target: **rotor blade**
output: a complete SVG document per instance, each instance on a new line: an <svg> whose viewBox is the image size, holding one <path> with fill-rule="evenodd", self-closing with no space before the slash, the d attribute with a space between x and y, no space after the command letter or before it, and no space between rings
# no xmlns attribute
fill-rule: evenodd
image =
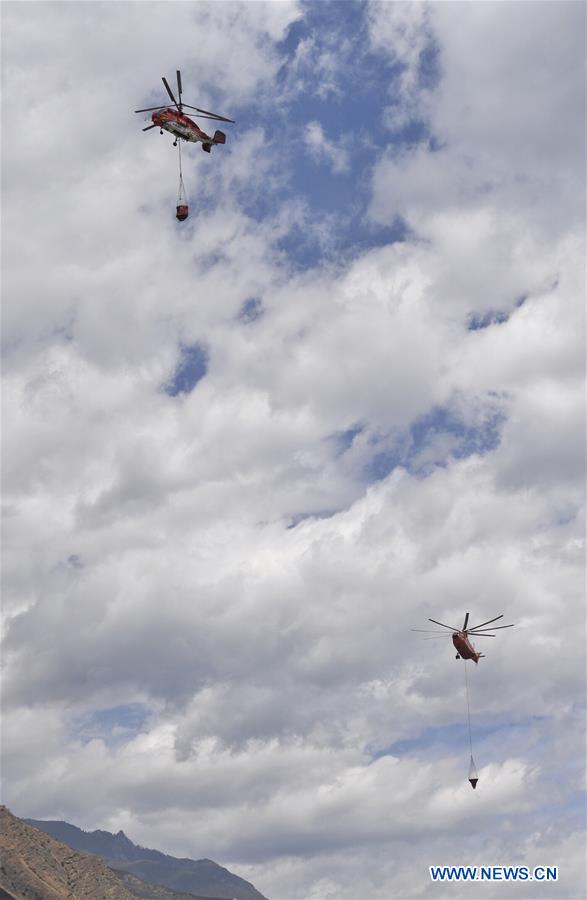
<svg viewBox="0 0 587 900"><path fill-rule="evenodd" d="M482 636L483 637L487 636L490 637L495 637L495 635L494 634L482 633L474 633L473 636L476 637ZM472 634L470 633L472 632L467 632L468 635Z"/></svg>
<svg viewBox="0 0 587 900"><path fill-rule="evenodd" d="M499 630L511 627L515 627L515 622L514 624L503 626L493 626L492 628L479 630L477 629L473 630L469 629L467 633L470 634L481 634L485 631L490 631Z"/></svg>
<svg viewBox="0 0 587 900"><path fill-rule="evenodd" d="M228 118L203 109L198 108L189 104L182 104L188 108L193 109L202 114L218 120L227 122L235 124L235 121Z"/></svg>
<svg viewBox="0 0 587 900"><path fill-rule="evenodd" d="M437 635L434 637L427 637L420 639L423 640L430 640L441 639L449 636L444 634L442 635Z"/></svg>
<svg viewBox="0 0 587 900"><path fill-rule="evenodd" d="M194 113L190 113L191 117L195 119L199 118L210 119L208 120L219 121L224 121L215 116L211 116L205 115L200 114L194 115ZM183 108L186 108L187 104L183 104ZM226 121L230 121L232 120L228 120ZM185 112L184 115L186 115Z"/></svg>
<svg viewBox="0 0 587 900"><path fill-rule="evenodd" d="M461 629L455 627L449 626L443 623L441 623L436 620L430 618L427 620L433 622L433 623L449 629L452 631L459 632L460 630Z"/></svg>
<svg viewBox="0 0 587 900"><path fill-rule="evenodd" d="M173 94L165 77L162 77L162 80L167 91L170 97L177 108L179 109L178 103L177 102Z"/></svg>
<svg viewBox="0 0 587 900"><path fill-rule="evenodd" d="M147 131L152 129L153 128L158 127L154 124L151 125L146 127L141 130L143 131Z"/></svg>
<svg viewBox="0 0 587 900"><path fill-rule="evenodd" d="M493 622L497 621L499 619L503 618L503 614L501 614L493 619L474 627L474 628L469 629L469 631L475 630Z"/></svg>
<svg viewBox="0 0 587 900"><path fill-rule="evenodd" d="M179 98L181 103L182 86L180 70L176 70L177 81Z"/></svg>
<svg viewBox="0 0 587 900"><path fill-rule="evenodd" d="M445 632L440 632L436 630L411 629L409 631L416 632L430 634L435 634L440 635L444 637L448 637Z"/></svg>
<svg viewBox="0 0 587 900"><path fill-rule="evenodd" d="M464 624L462 630L463 632L467 630L467 626L469 618L469 613L467 612L465 616Z"/></svg>
<svg viewBox="0 0 587 900"><path fill-rule="evenodd" d="M161 109L165 109L168 108L168 104L167 104L160 106L156 107L137 110L133 112L138 113L149 111L153 111Z"/></svg>

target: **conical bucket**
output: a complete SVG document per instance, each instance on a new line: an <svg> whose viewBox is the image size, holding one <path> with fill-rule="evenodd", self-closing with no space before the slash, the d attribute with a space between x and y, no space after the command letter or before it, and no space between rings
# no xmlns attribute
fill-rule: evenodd
<svg viewBox="0 0 587 900"><path fill-rule="evenodd" d="M183 221L188 218L189 211L185 189L181 172L181 148L180 150L180 171L178 192L176 210L176 217L179 221Z"/></svg>
<svg viewBox="0 0 587 900"><path fill-rule="evenodd" d="M475 789L478 781L478 775L474 761L471 754L470 761L468 779L473 789Z"/></svg>

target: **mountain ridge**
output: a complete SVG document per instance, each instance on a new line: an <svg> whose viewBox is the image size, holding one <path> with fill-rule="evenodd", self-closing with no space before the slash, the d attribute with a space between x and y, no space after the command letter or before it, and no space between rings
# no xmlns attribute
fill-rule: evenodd
<svg viewBox="0 0 587 900"><path fill-rule="evenodd" d="M153 849L142 847L133 843L122 830L116 834L100 829L90 832L60 820L39 820L28 818L24 822L76 850L98 856L111 868L119 872L126 872L150 884L165 887L175 891L186 892L214 900L267 900L252 884L207 858L194 860L187 857L177 858Z"/></svg>
<svg viewBox="0 0 587 900"><path fill-rule="evenodd" d="M75 851L14 816L6 807L0 806L0 847L2 851L2 859L0 867L0 888L4 896L18 900L66 900L82 895L89 900L133 900L134 895L122 885L120 879L97 857Z"/></svg>

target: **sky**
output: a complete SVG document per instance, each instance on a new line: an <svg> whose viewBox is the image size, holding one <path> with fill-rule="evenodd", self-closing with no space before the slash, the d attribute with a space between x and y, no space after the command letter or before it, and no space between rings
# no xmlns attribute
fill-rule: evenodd
<svg viewBox="0 0 587 900"><path fill-rule="evenodd" d="M577 898L585 896L585 612L583 589L585 379L585 5L578 2L366 3L362 2L6 3L2 3L3 537L3 801L19 816L66 820L86 829L123 830L134 842L180 856L209 857L247 878L271 900L389 900L393 898ZM184 144L183 171L191 214L176 222L177 150L133 110L166 101L161 75L172 81L181 68L185 101L232 118L225 145L207 154ZM464 670L448 637L424 643L410 628L426 628L428 617L459 626L466 611L479 623L501 614L516 626L476 644L487 657L468 667L477 790L470 789ZM558 883L432 885L428 866L437 865L558 865Z"/></svg>

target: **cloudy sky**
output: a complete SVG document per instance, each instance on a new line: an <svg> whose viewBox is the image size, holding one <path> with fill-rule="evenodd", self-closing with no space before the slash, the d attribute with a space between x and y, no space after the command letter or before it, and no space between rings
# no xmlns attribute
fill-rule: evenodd
<svg viewBox="0 0 587 900"><path fill-rule="evenodd" d="M178 855L212 858L248 878L272 900L361 900L422 897L584 897L585 616L582 573L584 428L585 5L578 2L379 3L375 2L29 3L3 3L3 200L4 800L17 815L65 819L84 828L124 829L133 841ZM176 222L177 151L133 109L166 101L160 76L172 79L180 67L186 101L234 118L224 148L183 150L190 219ZM466 611L479 622L502 613L517 626L479 643L488 657L469 669L474 748L480 780L475 793L469 787L464 672L448 639L423 642L409 628L426 626L427 616L459 626ZM558 864L557 885L431 885L429 864Z"/></svg>

